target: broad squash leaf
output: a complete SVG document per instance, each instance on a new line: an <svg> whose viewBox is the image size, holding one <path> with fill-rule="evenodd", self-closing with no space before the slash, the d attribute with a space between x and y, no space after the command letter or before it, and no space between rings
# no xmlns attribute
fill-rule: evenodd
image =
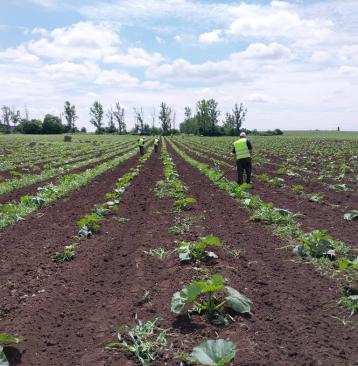
<svg viewBox="0 0 358 366"><path fill-rule="evenodd" d="M251 300L249 299L238 291L228 286L226 286L226 287L228 294L226 297L226 304L230 307L235 311L239 313L250 313L250 308L252 304Z"/></svg>
<svg viewBox="0 0 358 366"><path fill-rule="evenodd" d="M236 349L234 345L231 341L228 341L221 339L217 340L207 340L203 342L198 346L194 348L191 354L192 359L201 364L207 366L224 366L229 364L234 358L236 353Z"/></svg>

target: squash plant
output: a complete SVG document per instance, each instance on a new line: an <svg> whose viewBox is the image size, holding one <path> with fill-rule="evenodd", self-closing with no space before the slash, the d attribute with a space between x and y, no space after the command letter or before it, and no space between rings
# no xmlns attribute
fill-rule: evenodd
<svg viewBox="0 0 358 366"><path fill-rule="evenodd" d="M228 317L223 311L224 306L230 308L239 314L250 313L252 302L238 291L228 286L224 286L224 279L221 275L217 274L212 276L207 280L194 281L173 295L171 302L171 311L177 314L181 314L184 309L187 305L192 305L192 307L189 311L189 314L194 313L205 314L210 322L217 324L226 324L228 321Z"/></svg>
<svg viewBox="0 0 358 366"><path fill-rule="evenodd" d="M194 348L190 355L185 353L180 355L180 359L184 361L188 364L198 364L206 366L225 366L231 363L235 356L237 351L235 345L230 341L222 339L215 340L206 340Z"/></svg>
<svg viewBox="0 0 358 366"><path fill-rule="evenodd" d="M208 246L221 247L222 243L218 237L210 236L212 235L201 238L200 241L195 242L191 242L179 241L179 248L176 250L179 254L179 259L183 262L188 262L192 261L193 262L215 259L219 257L213 252L206 250Z"/></svg>

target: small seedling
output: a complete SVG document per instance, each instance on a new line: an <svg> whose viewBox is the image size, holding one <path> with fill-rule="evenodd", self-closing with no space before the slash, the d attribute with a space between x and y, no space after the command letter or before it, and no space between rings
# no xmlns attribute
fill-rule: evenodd
<svg viewBox="0 0 358 366"><path fill-rule="evenodd" d="M3 366L8 366L10 365L8 359L7 359L4 351L4 347L6 346L10 346L15 345L24 341L24 337L18 337L3 333L0 333L0 365Z"/></svg>
<svg viewBox="0 0 358 366"><path fill-rule="evenodd" d="M190 209L193 204L196 203L196 199L193 197L187 197L175 201L174 206L177 210L186 210Z"/></svg>
<svg viewBox="0 0 358 366"><path fill-rule="evenodd" d="M58 263L62 263L67 261L71 261L75 256L75 250L77 245L75 242L74 244L67 246L64 247L64 251L62 252L56 252L51 258L53 262Z"/></svg>

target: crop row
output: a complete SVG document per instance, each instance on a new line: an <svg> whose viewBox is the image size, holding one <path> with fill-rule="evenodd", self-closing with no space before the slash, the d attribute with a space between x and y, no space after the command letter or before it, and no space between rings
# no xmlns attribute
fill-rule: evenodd
<svg viewBox="0 0 358 366"><path fill-rule="evenodd" d="M122 163L127 160L136 155L138 149L134 148L132 150L122 155L101 164L93 168L78 174L70 174L61 176L56 185L50 183L42 187L38 188L38 194L34 196L25 195L20 198L19 202L15 203L7 203L0 206L0 229L3 229L8 226L22 220L27 216L37 210L38 210L82 186L86 185L98 176Z"/></svg>
<svg viewBox="0 0 358 366"><path fill-rule="evenodd" d="M96 157L91 157L85 160L81 160L78 162L68 162L56 168L49 168L44 170L39 174L35 175L29 174L24 174L19 178L10 180L0 183L0 195L6 194L11 192L17 189L29 186L36 183L52 178L59 175L62 175L76 169L82 168L92 164L96 164L101 162L112 158L116 156L134 148L134 145L130 143L131 144L124 143L111 148L106 152L105 150L100 156Z"/></svg>
<svg viewBox="0 0 358 366"><path fill-rule="evenodd" d="M344 289L343 295L339 302L347 306L350 311L350 315L354 315L358 310L358 297L355 293L355 288L358 278L357 258L354 258L352 249L346 244L333 238L325 230L315 230L311 232L304 232L298 222L298 215L287 210L275 207L270 203L263 202L259 196L250 193L248 185L239 186L234 182L230 181L225 178L218 179L222 177L222 172L216 168L211 167L194 159L182 150L176 144L170 143L174 150L186 161L191 165L207 176L215 186L229 193L234 199L238 200L243 207L250 211L251 215L250 220L273 225L275 233L289 241L290 245L293 249L293 253L304 262L309 262L314 264L321 273L337 279L337 283Z"/></svg>

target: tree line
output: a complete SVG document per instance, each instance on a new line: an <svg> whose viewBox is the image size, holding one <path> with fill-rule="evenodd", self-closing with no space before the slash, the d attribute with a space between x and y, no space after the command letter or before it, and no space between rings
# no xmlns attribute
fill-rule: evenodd
<svg viewBox="0 0 358 366"><path fill-rule="evenodd" d="M195 112L188 106L184 108L184 119L177 130L176 125L176 113L170 106L163 102L160 105L157 119L155 111L146 121L142 108L133 108L134 126L128 133L144 135L169 135L179 133L208 136L231 135L239 135L243 130L247 133L270 135L283 133L279 130L260 132L256 130L250 131L242 127L246 118L247 110L242 103L234 105L232 111L225 114L224 119L220 121L221 112L218 108L218 102L214 99L203 100L196 102ZM60 117L49 114L45 115L43 120L29 118L29 114L26 107L23 115L13 107L4 106L1 108L0 127L6 132L18 132L28 134L55 134L81 132L86 132L85 126L79 130L76 125L78 118L76 107L66 100ZM89 121L95 128L97 134L108 133L128 134L125 118L126 114L124 107L118 102L106 110L99 101L94 101L89 110ZM155 125L158 117L159 127Z"/></svg>

